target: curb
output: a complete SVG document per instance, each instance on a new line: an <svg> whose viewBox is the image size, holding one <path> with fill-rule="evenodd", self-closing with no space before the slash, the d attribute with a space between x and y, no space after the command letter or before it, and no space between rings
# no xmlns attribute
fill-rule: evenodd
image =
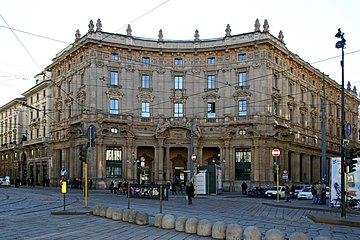
<svg viewBox="0 0 360 240"><path fill-rule="evenodd" d="M308 214L307 217L312 220L318 223L324 223L329 224L340 225L354 227L360 227L360 222L349 221L349 220L336 219L321 217L310 214Z"/></svg>
<svg viewBox="0 0 360 240"><path fill-rule="evenodd" d="M91 214L92 216L93 212L92 211L86 212L71 212L65 211L62 211L58 212L52 212L49 214L54 215L89 215Z"/></svg>

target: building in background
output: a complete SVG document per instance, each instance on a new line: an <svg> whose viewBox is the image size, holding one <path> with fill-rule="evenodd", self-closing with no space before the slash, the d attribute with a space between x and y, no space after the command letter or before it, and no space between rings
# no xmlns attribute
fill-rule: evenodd
<svg viewBox="0 0 360 240"><path fill-rule="evenodd" d="M127 28L126 35L104 32L100 19L95 25L90 21L88 32L82 37L77 30L75 42L56 55L52 63L46 69L52 76L48 86L50 110L44 117L49 125L50 139L42 146L47 146L47 173L55 185L60 181L60 170L66 169L70 178L82 179L84 175L84 165L79 159L80 149L88 145L90 132L96 137L91 148L86 151L89 168L89 176L97 187L107 187L112 180L126 180L132 182L150 182L161 183L187 179L187 173L192 165L191 154L196 154L196 166L221 165L223 191L240 191L242 181L252 185L262 186L274 183L272 149L279 148L281 152L279 159L281 173L286 169L289 183L320 181L320 168L329 168L329 160L326 166L321 166L321 104L323 96L323 83L326 88L326 115L327 157L340 154L341 123L341 86L285 47L282 30L277 37L269 33L269 26L266 20L262 26L256 21L252 32L232 36L229 24L225 30L225 36L217 39L201 39L199 31L195 31L194 40L165 40L161 29L157 39L142 38L133 36L131 26ZM345 121L353 125L353 132L349 139L351 144L358 144L358 129L357 124L359 100L356 91L349 84L345 91ZM28 125L34 137L39 126L34 123ZM26 163L43 164L41 160L30 161L28 157ZM29 90L26 96L28 105L31 95ZM31 143L27 148L37 151Z"/></svg>

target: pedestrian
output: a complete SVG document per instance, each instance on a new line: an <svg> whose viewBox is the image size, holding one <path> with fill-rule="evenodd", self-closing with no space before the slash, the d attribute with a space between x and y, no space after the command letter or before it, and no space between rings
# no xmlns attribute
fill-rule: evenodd
<svg viewBox="0 0 360 240"><path fill-rule="evenodd" d="M90 177L89 184L89 189L92 190L92 186L93 182L91 178Z"/></svg>
<svg viewBox="0 0 360 240"><path fill-rule="evenodd" d="M177 189L176 182L173 182L172 185L172 195L175 195L173 194L177 195Z"/></svg>
<svg viewBox="0 0 360 240"><path fill-rule="evenodd" d="M321 183L319 183L315 186L316 192L316 200L315 204L321 204L321 202L322 188Z"/></svg>
<svg viewBox="0 0 360 240"><path fill-rule="evenodd" d="M188 204L191 205L192 203L192 198L194 197L194 193L195 191L194 186L192 182L189 182L189 183L186 188L186 193L188 200Z"/></svg>
<svg viewBox="0 0 360 240"><path fill-rule="evenodd" d="M109 189L111 194L112 192L113 194L114 187L114 183L115 182L111 181Z"/></svg>
<svg viewBox="0 0 360 240"><path fill-rule="evenodd" d="M247 187L248 187L246 183L247 182L243 182L241 185L242 191L242 195L246 195L247 193Z"/></svg>
<svg viewBox="0 0 360 240"><path fill-rule="evenodd" d="M179 185L179 190L182 195L183 192L183 184L184 184L182 180Z"/></svg>
<svg viewBox="0 0 360 240"><path fill-rule="evenodd" d="M311 188L311 192L312 192L313 199L312 203L315 204L317 199L316 198L316 190L315 183L313 183Z"/></svg>
<svg viewBox="0 0 360 240"><path fill-rule="evenodd" d="M287 186L285 188L285 194L286 202L291 202L290 198L291 194L290 188Z"/></svg>

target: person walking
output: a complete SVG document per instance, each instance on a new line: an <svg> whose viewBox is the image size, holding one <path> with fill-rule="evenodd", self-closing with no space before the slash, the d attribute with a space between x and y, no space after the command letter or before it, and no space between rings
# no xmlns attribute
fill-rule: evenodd
<svg viewBox="0 0 360 240"><path fill-rule="evenodd" d="M241 185L242 191L242 195L246 195L247 193L247 186L246 182L243 182Z"/></svg>
<svg viewBox="0 0 360 240"><path fill-rule="evenodd" d="M292 202L290 200L291 192L289 187L287 185L285 188L285 194L286 202Z"/></svg>
<svg viewBox="0 0 360 240"><path fill-rule="evenodd" d="M194 186L192 182L191 182L187 185L186 190L186 192L188 200L188 204L191 205L192 203L192 198L194 197L194 193L195 191Z"/></svg>
<svg viewBox="0 0 360 240"><path fill-rule="evenodd" d="M93 182L91 178L90 177L89 184L89 189L92 190L92 186Z"/></svg>

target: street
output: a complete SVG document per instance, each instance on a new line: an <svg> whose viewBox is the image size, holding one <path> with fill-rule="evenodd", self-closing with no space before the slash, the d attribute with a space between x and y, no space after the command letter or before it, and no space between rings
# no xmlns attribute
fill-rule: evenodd
<svg viewBox="0 0 360 240"><path fill-rule="evenodd" d="M2 239L175 239L211 239L174 231L156 228L152 225L155 214L160 213L160 204L158 200L142 199L131 199L130 208L148 213L150 217L150 224L146 226L141 226L121 221L117 222L110 219L93 216L89 214L77 215L55 215L51 213L64 211L64 197L59 188L26 187L12 188L0 188L0 211L2 218L0 225ZM239 223L244 230L247 226L257 226L261 231L264 237L267 230L275 228L285 233L287 238L295 231L302 232L312 238L319 236L327 236L333 239L358 239L360 235L360 228L345 226L316 223L307 218L307 214L315 214L327 216L339 216L340 212L331 212L319 211L307 208L312 206L311 201L294 199L291 203L285 204L296 206L290 208L273 206L276 200L252 198L235 193L224 193L220 195L201 195L194 198L193 205L188 205L184 195L170 195L169 201L163 201L162 213L177 216L195 217L199 219L207 219L213 222L222 220L226 223ZM89 191L89 207L85 208L84 199L82 191L69 189L66 195L66 212L91 212L96 205L110 206L124 209L128 208L128 199L123 195L112 194L107 190L95 190ZM351 217L360 218L360 215L352 215ZM329 207L322 205L324 209ZM283 205L285 200L281 200Z"/></svg>

